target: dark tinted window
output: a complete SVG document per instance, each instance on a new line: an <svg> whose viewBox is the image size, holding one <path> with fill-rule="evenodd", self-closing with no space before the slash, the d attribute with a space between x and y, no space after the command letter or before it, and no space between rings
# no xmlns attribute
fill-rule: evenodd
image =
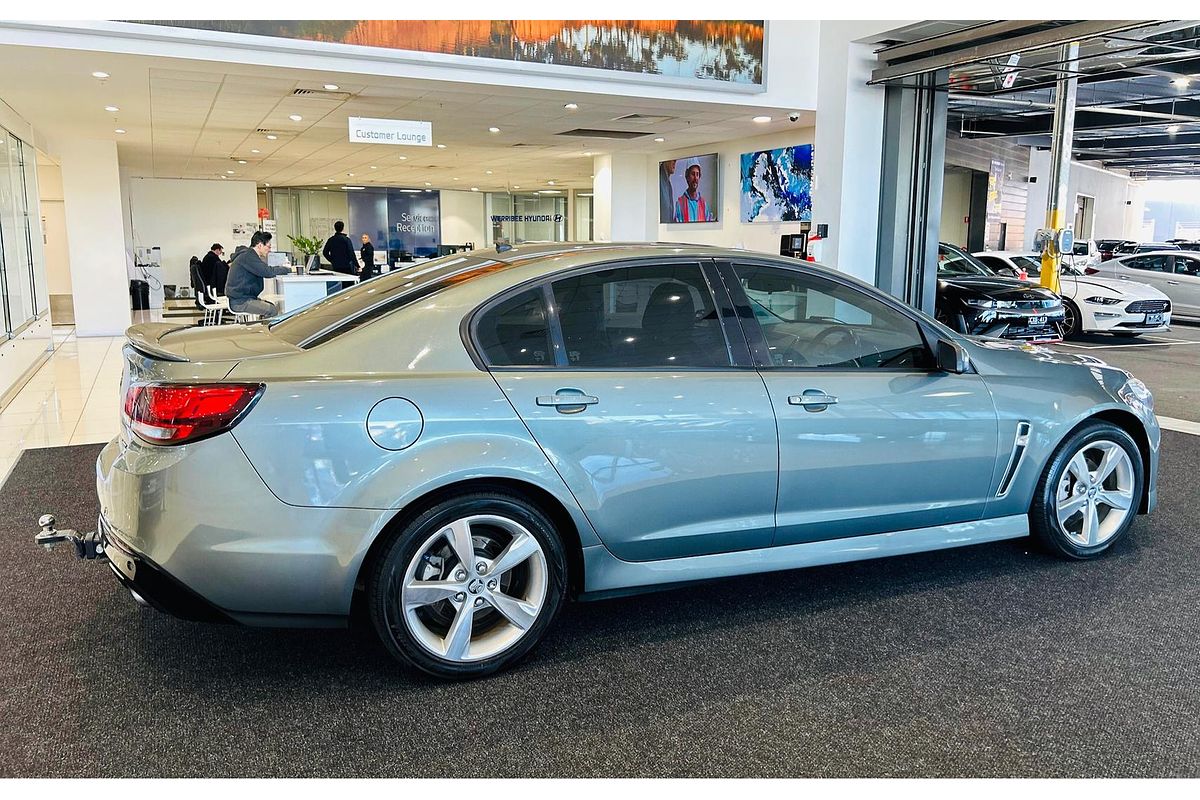
<svg viewBox="0 0 1200 800"><path fill-rule="evenodd" d="M1008 275L1014 272L1013 268L1002 259L995 256L976 256L977 259L983 263L990 269L997 274Z"/></svg>
<svg viewBox="0 0 1200 800"><path fill-rule="evenodd" d="M735 265L735 270L766 339L773 365L779 367L872 368L927 368L931 366L931 357L915 320L863 292L814 276L781 268L744 265Z"/></svg>
<svg viewBox="0 0 1200 800"><path fill-rule="evenodd" d="M569 366L577 368L597 367L632 368L710 367L730 366L730 355L707 284L697 264L636 266L593 272L553 282L552 286Z"/></svg>
<svg viewBox="0 0 1200 800"><path fill-rule="evenodd" d="M1174 272L1177 274L1200 275L1200 260L1193 258L1182 256L1174 256Z"/></svg>
<svg viewBox="0 0 1200 800"><path fill-rule="evenodd" d="M494 306L481 316L476 327L476 337L482 357L490 366L553 366L554 359L542 290L538 288L521 293Z"/></svg>
<svg viewBox="0 0 1200 800"><path fill-rule="evenodd" d="M1168 262L1169 256L1161 255L1155 255L1153 256L1141 256L1127 259L1123 263L1127 266L1137 270L1159 271L1168 271Z"/></svg>

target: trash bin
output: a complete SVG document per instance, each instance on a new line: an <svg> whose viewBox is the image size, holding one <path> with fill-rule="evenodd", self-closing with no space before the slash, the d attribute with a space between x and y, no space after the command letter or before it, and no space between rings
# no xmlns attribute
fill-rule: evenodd
<svg viewBox="0 0 1200 800"><path fill-rule="evenodd" d="M149 285L146 280L130 280L131 310L149 310Z"/></svg>

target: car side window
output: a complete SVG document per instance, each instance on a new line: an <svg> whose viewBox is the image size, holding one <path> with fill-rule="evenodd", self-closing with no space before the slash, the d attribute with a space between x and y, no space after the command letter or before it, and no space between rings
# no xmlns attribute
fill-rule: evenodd
<svg viewBox="0 0 1200 800"><path fill-rule="evenodd" d="M476 339L483 358L491 366L554 366L554 358L550 340L550 333L542 290L538 288L523 292L500 303L486 311L480 318L476 327Z"/></svg>
<svg viewBox="0 0 1200 800"><path fill-rule="evenodd" d="M735 264L734 269L766 340L773 367L784 368L878 369L883 368L930 369L933 365L933 358L916 322L908 316L865 293L829 280L788 269L755 265Z"/></svg>
<svg viewBox="0 0 1200 800"><path fill-rule="evenodd" d="M1167 267L1167 256L1141 256L1127 260L1124 264L1134 269L1153 271L1166 271Z"/></svg>
<svg viewBox="0 0 1200 800"><path fill-rule="evenodd" d="M1011 266L1003 260L997 257L984 255L976 257L994 272L1001 275L1009 275L1015 272Z"/></svg>
<svg viewBox="0 0 1200 800"><path fill-rule="evenodd" d="M1200 260L1192 258L1180 256L1174 256L1174 272L1177 274L1182 274L1194 276L1200 276Z"/></svg>
<svg viewBox="0 0 1200 800"><path fill-rule="evenodd" d="M731 357L710 290L698 264L661 264L623 267L590 272L552 282L552 289L569 368L638 368L723 367L731 365Z"/></svg>

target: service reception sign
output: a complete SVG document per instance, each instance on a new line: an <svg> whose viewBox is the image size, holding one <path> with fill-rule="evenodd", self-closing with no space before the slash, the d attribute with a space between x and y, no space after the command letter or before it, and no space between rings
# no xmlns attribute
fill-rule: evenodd
<svg viewBox="0 0 1200 800"><path fill-rule="evenodd" d="M349 142L361 144L379 144L417 146L432 146L432 122L421 121L349 117Z"/></svg>

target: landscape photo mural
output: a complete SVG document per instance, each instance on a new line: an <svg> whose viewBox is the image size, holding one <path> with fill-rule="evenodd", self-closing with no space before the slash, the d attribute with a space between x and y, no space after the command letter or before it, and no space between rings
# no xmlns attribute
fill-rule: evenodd
<svg viewBox="0 0 1200 800"><path fill-rule="evenodd" d="M591 68L650 75L754 85L762 85L765 20L127 20L145 24L485 58L540 64Z"/></svg>
<svg viewBox="0 0 1200 800"><path fill-rule="evenodd" d="M813 172L813 145L798 145L775 149L741 154L741 217L743 222L812 221L811 191Z"/></svg>

